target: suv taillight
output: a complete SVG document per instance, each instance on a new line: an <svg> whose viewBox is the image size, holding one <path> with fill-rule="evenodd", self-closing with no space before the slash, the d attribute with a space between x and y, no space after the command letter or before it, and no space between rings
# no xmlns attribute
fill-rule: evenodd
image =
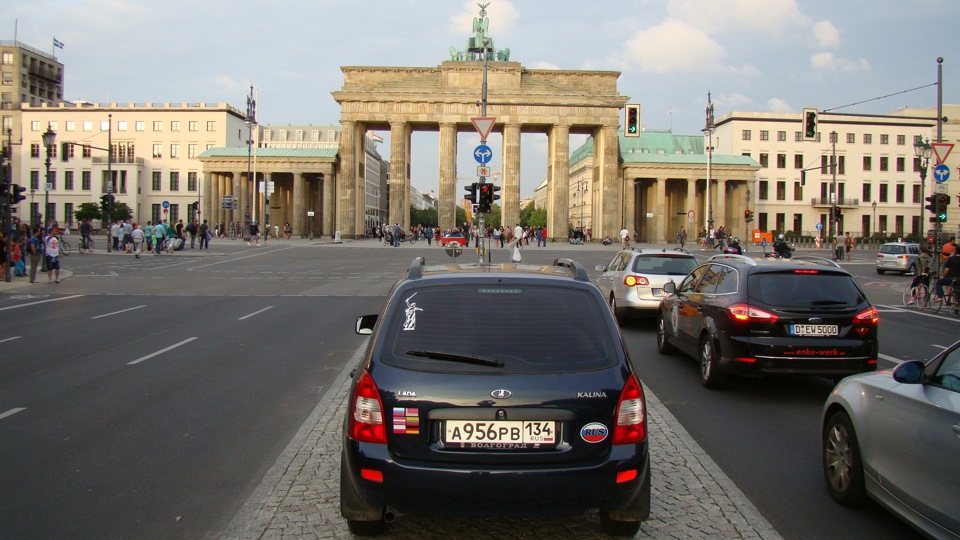
<svg viewBox="0 0 960 540"><path fill-rule="evenodd" d="M871 306L854 316L853 319L854 324L878 324L879 320L879 312L876 308Z"/></svg>
<svg viewBox="0 0 960 540"><path fill-rule="evenodd" d="M635 374L631 374L622 390L617 409L616 422L613 433L612 444L633 444L645 440L646 432L645 400L642 388Z"/></svg>
<svg viewBox="0 0 960 540"><path fill-rule="evenodd" d="M747 304L739 303L727 307L728 314L733 319L740 322L752 322L775 323L778 319L777 315Z"/></svg>
<svg viewBox="0 0 960 540"><path fill-rule="evenodd" d="M358 382L349 413L350 423L349 430L350 438L362 442L387 444L382 402L376 385L368 372L363 371Z"/></svg>

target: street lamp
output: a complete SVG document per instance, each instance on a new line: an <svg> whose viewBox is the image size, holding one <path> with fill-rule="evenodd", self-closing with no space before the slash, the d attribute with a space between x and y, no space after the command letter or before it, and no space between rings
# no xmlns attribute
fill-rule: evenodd
<svg viewBox="0 0 960 540"><path fill-rule="evenodd" d="M925 189L925 181L927 174L927 170L932 153L932 146L929 142L929 138L926 142L921 137L917 137L914 145L915 153L915 157L921 161L921 165L919 173L921 181L920 208L918 229L918 235L922 234L924 209L924 201L926 196Z"/></svg>
<svg viewBox="0 0 960 540"><path fill-rule="evenodd" d="M707 161L706 198L706 205L707 227L708 233L713 227L714 220L713 217L713 210L711 202L712 160L712 135L715 131L714 114L714 105L712 104L710 91L708 93L708 101L706 109L706 123L705 127L702 131L707 138Z"/></svg>
<svg viewBox="0 0 960 540"><path fill-rule="evenodd" d="M51 161L53 149L56 141L56 133L52 130L52 126L48 121L48 128L42 135L42 139L43 143L46 148L46 158L45 163L46 171L44 191L45 193L45 199L44 210L40 217L41 235L41 249L45 249L45 236L46 230L45 221L49 212L49 193L51 181ZM41 259L44 262L42 271L46 271L45 264L46 256Z"/></svg>

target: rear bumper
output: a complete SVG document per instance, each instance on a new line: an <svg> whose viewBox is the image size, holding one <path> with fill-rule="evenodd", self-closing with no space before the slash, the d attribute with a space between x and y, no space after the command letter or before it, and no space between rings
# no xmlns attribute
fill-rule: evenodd
<svg viewBox="0 0 960 540"><path fill-rule="evenodd" d="M877 343L864 342L852 343L837 340L822 342L811 342L786 348L751 343L747 338L728 339L721 346L721 358L719 364L720 371L740 375L793 374L825 376L843 376L877 370Z"/></svg>
<svg viewBox="0 0 960 540"><path fill-rule="evenodd" d="M610 512L618 512L619 519L642 521L650 515L650 465L646 443L635 445L615 445L608 459L599 463L574 466L555 466L539 468L469 468L445 464L399 463L391 457L385 445L359 443L347 440L344 444L341 466L341 513L345 518L353 520L378 520L388 506L401 513L483 516L520 516L577 515L594 508ZM379 470L383 476L382 484L361 478L360 469ZM636 470L636 479L622 483L616 483L617 472Z"/></svg>

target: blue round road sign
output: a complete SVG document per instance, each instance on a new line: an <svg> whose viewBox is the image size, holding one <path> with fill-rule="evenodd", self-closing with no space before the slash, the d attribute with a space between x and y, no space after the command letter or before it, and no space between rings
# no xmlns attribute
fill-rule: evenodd
<svg viewBox="0 0 960 540"><path fill-rule="evenodd" d="M167 209L168 209L170 205L169 201L164 200L162 203L162 208Z"/></svg>
<svg viewBox="0 0 960 540"><path fill-rule="evenodd" d="M476 147L474 152L474 156L476 161L481 164L489 163L492 159L493 152L489 146L480 144Z"/></svg>
<svg viewBox="0 0 960 540"><path fill-rule="evenodd" d="M935 166L933 170L933 175L937 183L944 183L949 179L950 175L950 170L948 166L942 163Z"/></svg>
<svg viewBox="0 0 960 540"><path fill-rule="evenodd" d="M817 223L816 225L816 229L819 231L823 229L823 227L822 223Z"/></svg>

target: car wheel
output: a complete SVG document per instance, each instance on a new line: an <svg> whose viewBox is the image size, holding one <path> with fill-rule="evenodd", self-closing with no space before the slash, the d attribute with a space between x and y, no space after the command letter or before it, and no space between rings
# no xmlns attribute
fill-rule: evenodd
<svg viewBox="0 0 960 540"><path fill-rule="evenodd" d="M881 269L877 268L877 273L881 275L885 274L885 271Z"/></svg>
<svg viewBox="0 0 960 540"><path fill-rule="evenodd" d="M676 350L674 346L669 343L667 334L666 323L662 313L658 312L657 321L657 343L658 351L662 354L671 354Z"/></svg>
<svg viewBox="0 0 960 540"><path fill-rule="evenodd" d="M613 536L622 536L633 537L639 532L642 521L622 521L614 520L610 517L609 512L601 512L600 513L601 530L608 535Z"/></svg>
<svg viewBox="0 0 960 540"><path fill-rule="evenodd" d="M719 352L716 347L713 339L706 334L701 340L699 349L700 375L701 381L704 387L713 389L721 387L725 377L718 369Z"/></svg>
<svg viewBox="0 0 960 540"><path fill-rule="evenodd" d="M865 501L866 496L861 458L858 441L850 420L846 412L836 412L829 419L824 430L822 443L824 475L831 497L838 502L846 506L853 506L861 504Z"/></svg>
<svg viewBox="0 0 960 540"><path fill-rule="evenodd" d="M609 298L609 304L610 308L614 315L617 322L621 324L624 322L624 315L622 309L618 308L616 302L615 296L612 291Z"/></svg>
<svg viewBox="0 0 960 540"><path fill-rule="evenodd" d="M375 536L381 534L385 528L385 523L383 519L373 521L369 521L347 520L349 531L353 534L359 536Z"/></svg>

